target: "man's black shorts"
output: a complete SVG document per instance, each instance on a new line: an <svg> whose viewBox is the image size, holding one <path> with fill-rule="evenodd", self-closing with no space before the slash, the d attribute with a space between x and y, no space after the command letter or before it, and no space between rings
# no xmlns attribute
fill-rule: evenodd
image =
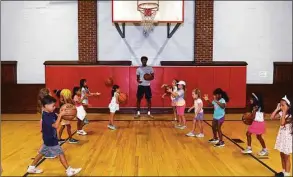
<svg viewBox="0 0 293 177"><path fill-rule="evenodd" d="M143 86L139 85L137 91L137 99L142 99L145 94L145 98L147 99L151 99L152 98L152 94L151 87L149 86Z"/></svg>

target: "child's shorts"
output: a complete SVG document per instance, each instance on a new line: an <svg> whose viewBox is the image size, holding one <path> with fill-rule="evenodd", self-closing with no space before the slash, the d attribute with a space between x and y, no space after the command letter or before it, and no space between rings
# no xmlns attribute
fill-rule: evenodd
<svg viewBox="0 0 293 177"><path fill-rule="evenodd" d="M49 146L43 145L42 148L41 148L39 153L47 157L51 157L58 156L64 154L64 153L60 145L53 146Z"/></svg>
<svg viewBox="0 0 293 177"><path fill-rule="evenodd" d="M204 115L202 111L200 114L199 112L195 118L194 116L194 120L203 120Z"/></svg>

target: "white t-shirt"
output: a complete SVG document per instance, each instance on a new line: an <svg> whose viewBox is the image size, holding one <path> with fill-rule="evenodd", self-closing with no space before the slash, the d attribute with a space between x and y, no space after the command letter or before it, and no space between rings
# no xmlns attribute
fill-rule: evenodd
<svg viewBox="0 0 293 177"><path fill-rule="evenodd" d="M141 67L137 68L136 72L137 73L135 74L140 76L140 81L142 81L142 83L139 83L139 85L144 86L150 86L150 81L146 81L144 78L144 75L147 74L153 74L154 72L153 68L150 66L144 66L146 67L140 66Z"/></svg>
<svg viewBox="0 0 293 177"><path fill-rule="evenodd" d="M195 100L194 101L194 105L195 109L194 107L195 114L199 108L199 104L203 104L202 100L199 98ZM200 109L199 113L203 113L203 108L201 108L201 111Z"/></svg>
<svg viewBox="0 0 293 177"><path fill-rule="evenodd" d="M177 92L177 86L173 86L173 90L171 91L176 92ZM171 100L174 101L175 99L176 98L171 95Z"/></svg>
<svg viewBox="0 0 293 177"><path fill-rule="evenodd" d="M83 87L82 86L81 93L81 98L85 97L88 92L89 94L89 90ZM83 99L82 103L84 104L88 104L88 98L84 99Z"/></svg>

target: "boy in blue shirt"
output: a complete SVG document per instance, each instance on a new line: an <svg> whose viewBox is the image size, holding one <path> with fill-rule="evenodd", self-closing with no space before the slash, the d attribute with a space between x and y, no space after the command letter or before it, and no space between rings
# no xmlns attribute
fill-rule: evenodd
<svg viewBox="0 0 293 177"><path fill-rule="evenodd" d="M62 165L65 167L67 176L72 176L80 172L82 168L76 168L78 169L71 168L68 164L63 151L61 147L58 142L57 133L57 129L60 125L61 117L66 114L66 111L63 111L58 115L54 112L55 108L56 99L49 95L44 97L41 101L42 105L43 105L42 122L42 133L43 143L44 143L39 153L35 158L35 159L29 167L28 166L27 172L30 173L38 174L44 172L36 167L37 163L41 160L43 156L58 156Z"/></svg>

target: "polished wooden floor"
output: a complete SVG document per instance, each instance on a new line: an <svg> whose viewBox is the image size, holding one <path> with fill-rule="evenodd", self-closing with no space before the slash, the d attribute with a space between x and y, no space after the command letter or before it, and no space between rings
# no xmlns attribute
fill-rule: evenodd
<svg viewBox="0 0 293 177"><path fill-rule="evenodd" d="M208 120L204 123L205 138L200 139L187 137L184 135L188 133L192 125L191 121L188 122L188 128L184 130L175 129L171 121L166 121L171 119L171 115L160 115L163 121L153 121L146 118L142 118L143 121L135 120L129 115L120 115L116 123L119 129L115 131L111 131L106 128L108 121L93 121L84 128L89 134L86 136L73 135L76 139L80 140L80 144L72 144L66 143L62 145L69 163L73 167L79 167L84 168L78 176L274 176L274 171L281 171L279 152L273 149L278 129L279 121L266 121L267 127L267 132L264 137L270 152L269 159L258 159L256 155L244 155L240 153L241 148L247 147L245 143L234 143L229 139L240 139L246 142L245 132L247 127L240 121L232 121L234 116L237 120L240 115L228 115L232 118L224 123L223 131L226 136L225 138L226 146L222 148L216 148L207 142L211 135L211 127L208 125L212 122ZM41 136L40 132L39 121L20 121L23 120L38 120L37 115L2 115L1 129L1 161L4 170L2 176L23 176L26 172L26 168L31 162L41 144ZM65 171L57 159L46 159L38 166L45 171L41 176L65 176ZM254 153L258 152L261 148L255 137L253 137L253 147ZM73 131L76 130L75 121L73 124ZM104 119L108 115L99 115ZM64 138L68 137L65 131ZM207 119L212 118L208 114Z"/></svg>

